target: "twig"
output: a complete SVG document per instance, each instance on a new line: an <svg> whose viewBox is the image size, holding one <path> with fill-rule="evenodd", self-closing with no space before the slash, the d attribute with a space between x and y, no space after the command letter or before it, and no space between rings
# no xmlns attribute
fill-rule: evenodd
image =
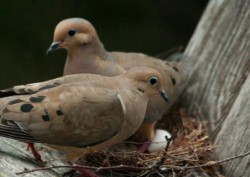
<svg viewBox="0 0 250 177"><path fill-rule="evenodd" d="M204 164L192 166L180 167L182 166L165 166L171 168L173 168L174 169L183 171L192 169L199 168L207 167L216 165L229 161L239 158L248 156L249 154L250 156L250 151L246 152L246 153L235 156L230 157L222 160L216 161L211 161Z"/></svg>
<svg viewBox="0 0 250 177"><path fill-rule="evenodd" d="M21 172L18 172L15 174L19 175L23 174L30 173L38 171L44 171L52 169L65 168L81 168L93 170L96 170L96 172L104 170L108 170L123 169L140 170L148 170L152 167L137 167L122 165L106 167L96 167L90 166L74 165L60 165L58 166L43 167L39 168L31 169L32 170L25 169L25 170Z"/></svg>
<svg viewBox="0 0 250 177"><path fill-rule="evenodd" d="M162 157L158 163L158 167L159 169L160 165L162 165L166 159L168 148L169 150L169 146L173 139L176 138L176 133L175 135L173 134L169 139L166 135L165 138L167 140L167 144L165 148L165 150L162 156Z"/></svg>
<svg viewBox="0 0 250 177"><path fill-rule="evenodd" d="M160 177L164 177L164 175L162 174L157 170L154 172L160 176Z"/></svg>

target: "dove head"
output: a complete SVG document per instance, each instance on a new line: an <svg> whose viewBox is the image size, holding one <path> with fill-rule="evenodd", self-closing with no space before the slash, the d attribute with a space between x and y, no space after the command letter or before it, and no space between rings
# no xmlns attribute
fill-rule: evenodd
<svg viewBox="0 0 250 177"><path fill-rule="evenodd" d="M47 55L48 54L55 50L60 48L64 48L68 50L77 46L81 46L89 44L98 39L98 37L95 29L92 25L91 23L84 19L78 18L69 18L71 19L66 19L60 22L55 28L53 41L51 45L47 51Z"/></svg>
<svg viewBox="0 0 250 177"><path fill-rule="evenodd" d="M136 67L129 70L124 74L133 79L134 79L137 85L137 90L142 93L146 94L149 97L157 95L159 95L167 102L169 102L168 96L163 88L163 80L161 74L156 70L152 68L142 67Z"/></svg>

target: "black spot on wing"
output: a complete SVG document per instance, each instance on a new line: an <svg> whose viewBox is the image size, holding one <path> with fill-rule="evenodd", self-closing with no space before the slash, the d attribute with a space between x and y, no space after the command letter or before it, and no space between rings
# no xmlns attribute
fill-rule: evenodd
<svg viewBox="0 0 250 177"><path fill-rule="evenodd" d="M146 92L142 89L141 88L137 88L138 91L143 93Z"/></svg>
<svg viewBox="0 0 250 177"><path fill-rule="evenodd" d="M63 115L63 113L61 109L60 109L56 111L56 114L59 116Z"/></svg>
<svg viewBox="0 0 250 177"><path fill-rule="evenodd" d="M30 99L29 100L34 103L38 103L43 101L46 97L44 96L38 96L36 97L30 97Z"/></svg>
<svg viewBox="0 0 250 177"><path fill-rule="evenodd" d="M173 66L173 68L177 73L179 71L177 67Z"/></svg>
<svg viewBox="0 0 250 177"><path fill-rule="evenodd" d="M50 120L49 115L42 115L42 119L45 121L49 121Z"/></svg>
<svg viewBox="0 0 250 177"><path fill-rule="evenodd" d="M175 77L174 79L172 75L170 75L171 81L174 86L176 85L176 82Z"/></svg>
<svg viewBox="0 0 250 177"><path fill-rule="evenodd" d="M172 84L175 85L176 85L176 81L173 77L171 80L172 80Z"/></svg>
<svg viewBox="0 0 250 177"><path fill-rule="evenodd" d="M24 102L24 101L20 99L16 99L11 101L7 104L11 105L22 102Z"/></svg>
<svg viewBox="0 0 250 177"><path fill-rule="evenodd" d="M33 105L31 104L23 104L20 108L21 111L24 112L29 112L33 109Z"/></svg>

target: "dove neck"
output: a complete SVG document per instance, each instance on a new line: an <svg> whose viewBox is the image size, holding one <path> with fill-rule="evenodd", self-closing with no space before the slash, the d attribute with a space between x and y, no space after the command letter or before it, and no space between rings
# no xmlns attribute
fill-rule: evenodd
<svg viewBox="0 0 250 177"><path fill-rule="evenodd" d="M95 40L90 43L86 44L82 44L76 47L72 48L69 50L68 51L68 60L72 60L77 59L85 60L89 59L93 56L98 56L100 58L106 59L107 53L103 45L97 37Z"/></svg>
<svg viewBox="0 0 250 177"><path fill-rule="evenodd" d="M69 48L67 49L68 53L68 55L64 68L64 75L83 73L92 73L105 75L112 76L110 75L115 75L122 72L120 68L114 67L113 66L110 70L110 65L106 61L111 59L110 55L105 49L103 45L99 40L97 37L96 39L89 44L82 45L76 46L73 48ZM110 71L107 74L106 71Z"/></svg>

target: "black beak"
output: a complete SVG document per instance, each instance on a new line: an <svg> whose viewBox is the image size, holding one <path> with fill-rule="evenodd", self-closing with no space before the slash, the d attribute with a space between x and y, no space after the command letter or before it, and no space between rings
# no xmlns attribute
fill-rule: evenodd
<svg viewBox="0 0 250 177"><path fill-rule="evenodd" d="M59 48L59 47L62 42L53 42L49 48L48 49L46 53L46 55L48 55L55 50Z"/></svg>
<svg viewBox="0 0 250 177"><path fill-rule="evenodd" d="M159 92L162 98L168 103L169 103L169 99L167 95L164 90L160 90Z"/></svg>

